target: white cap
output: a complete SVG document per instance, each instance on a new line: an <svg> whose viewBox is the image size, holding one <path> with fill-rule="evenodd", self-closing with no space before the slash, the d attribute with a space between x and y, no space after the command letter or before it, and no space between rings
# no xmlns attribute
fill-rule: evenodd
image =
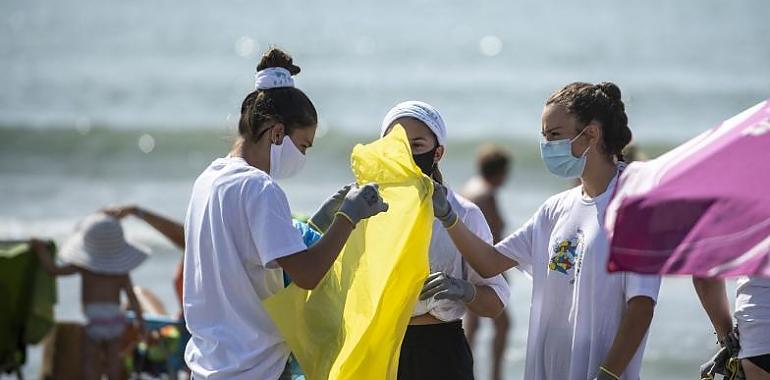
<svg viewBox="0 0 770 380"><path fill-rule="evenodd" d="M382 122L381 129L381 137L385 135L392 123L396 120L403 117L411 117L417 119L426 124L436 137L439 145L446 146L447 130L443 119L436 108L424 102L418 101L406 101L396 105L387 113Z"/></svg>

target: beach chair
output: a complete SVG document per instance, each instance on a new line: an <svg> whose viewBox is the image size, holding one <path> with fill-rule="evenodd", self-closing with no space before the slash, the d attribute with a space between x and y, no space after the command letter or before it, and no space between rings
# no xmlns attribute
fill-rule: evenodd
<svg viewBox="0 0 770 380"><path fill-rule="evenodd" d="M56 293L55 280L40 267L37 255L31 251L27 241L8 240L0 242L0 297L3 301L0 307L0 374L14 374L20 379L24 378L21 369L26 361L26 346L41 342L53 326L53 307L56 301ZM55 252L56 248L53 242L49 242L51 255Z"/></svg>

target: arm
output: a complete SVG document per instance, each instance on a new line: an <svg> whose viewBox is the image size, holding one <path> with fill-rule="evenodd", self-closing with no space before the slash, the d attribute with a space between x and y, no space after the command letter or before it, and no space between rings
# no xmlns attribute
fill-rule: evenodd
<svg viewBox="0 0 770 380"><path fill-rule="evenodd" d="M501 273L510 268L517 266L518 264L515 260L511 259L497 251L493 246L487 243L477 236L466 227L462 221L457 220L455 225L447 229L449 235L457 248L473 268L482 276L488 278Z"/></svg>
<svg viewBox="0 0 770 380"><path fill-rule="evenodd" d="M124 278L124 282L123 287L128 299L130 308L134 311L136 317L136 321L138 326L140 330L144 331L144 324L143 313L141 305L138 300L134 291L133 286L130 275L126 274Z"/></svg>
<svg viewBox="0 0 770 380"><path fill-rule="evenodd" d="M485 279L474 270L465 259L460 261L462 267L461 271L463 278L473 285L475 289L475 296L472 300L466 304L467 308L476 314L481 316L493 318L497 317L503 310L507 301L510 296L510 290L507 281L500 275ZM478 211L472 208L467 211L465 217L462 219L464 224L473 234L489 244L493 243L494 235L483 210L479 207Z"/></svg>
<svg viewBox="0 0 770 380"><path fill-rule="evenodd" d="M431 273L426 280L420 295L419 300L426 300L432 297L438 300L445 299L464 303L466 307L478 315L495 318L502 312L509 293L508 284L502 280L502 275L488 280L479 275L467 261L460 258L455 250L448 252L453 258L457 258L456 262L460 265L458 277L453 277L449 274L442 272ZM488 247L493 238L489 227L480 208L473 207L467 209L463 221L457 218L455 229L459 226L466 229L470 234L477 238Z"/></svg>
<svg viewBox="0 0 770 380"><path fill-rule="evenodd" d="M644 296L638 296L630 299L627 304L627 308L621 320L620 325L609 352L602 366L602 367L618 377L623 373L635 354L648 330L654 313L655 302L651 298Z"/></svg>
<svg viewBox="0 0 770 380"><path fill-rule="evenodd" d="M184 265L183 260L180 260L176 266L175 273L173 279L174 288L178 303L179 311L178 317L182 319L184 310L183 299Z"/></svg>
<svg viewBox="0 0 770 380"><path fill-rule="evenodd" d="M133 205L103 209L102 211L116 218L120 219L128 215L132 215L144 221L151 226L168 239L177 247L184 250L185 246L184 225L160 215Z"/></svg>
<svg viewBox="0 0 770 380"><path fill-rule="evenodd" d="M277 259L278 264L288 273L294 283L301 288L309 290L315 288L329 269L339 254L353 230L353 224L343 217L337 216L332 223L327 232L318 242L306 250L292 255Z"/></svg>
<svg viewBox="0 0 770 380"><path fill-rule="evenodd" d="M331 225L324 236L320 240L307 250L276 259L277 263L284 269L299 287L309 290L315 288L325 275L341 251L355 226L359 221L388 210L388 206L379 195L377 184L368 184L359 188L351 189L347 194L342 204L336 213Z"/></svg>
<svg viewBox="0 0 770 380"><path fill-rule="evenodd" d="M316 212L313 216L310 217L307 223L313 230L320 233L324 233L327 231L334 220L336 213L341 206L347 194L355 185L355 183L344 186L336 193L327 199Z"/></svg>
<svg viewBox="0 0 770 380"><path fill-rule="evenodd" d="M46 243L37 239L33 239L29 241L30 246L37 256L41 265L46 272L53 276L64 275L69 275L78 273L79 269L73 265L57 266L54 262L50 252Z"/></svg>
<svg viewBox="0 0 770 380"><path fill-rule="evenodd" d="M732 331L733 322L725 286L725 281L720 279L710 279L693 277L693 284L702 306L706 312L716 332L718 340L722 342L728 333Z"/></svg>
<svg viewBox="0 0 770 380"><path fill-rule="evenodd" d="M434 181L434 190L432 196L434 215L446 229L454 244L473 269L483 277L488 278L501 273L510 268L519 265L516 261L500 253L491 245L472 232L457 216L447 198L447 189L441 184Z"/></svg>
<svg viewBox="0 0 770 380"><path fill-rule="evenodd" d="M476 287L476 296L473 301L467 304L467 307L477 315L485 317L494 318L502 313L504 307L502 302L498 297L494 290L488 286L485 285Z"/></svg>
<svg viewBox="0 0 770 380"><path fill-rule="evenodd" d="M497 294L490 286L482 285L476 285L466 280L452 277L442 272L434 272L428 276L422 289L419 298L421 300L426 300L432 298L439 300L450 300L464 303L469 308L477 314L487 317L495 317L501 313L504 306Z"/></svg>

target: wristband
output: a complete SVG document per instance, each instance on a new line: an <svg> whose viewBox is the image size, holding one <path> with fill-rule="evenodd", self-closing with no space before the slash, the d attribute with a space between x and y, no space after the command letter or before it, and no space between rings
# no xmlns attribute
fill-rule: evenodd
<svg viewBox="0 0 770 380"><path fill-rule="evenodd" d="M319 233L323 234L324 233L314 222L313 224L312 218L310 219L308 219L307 224L314 230Z"/></svg>
<svg viewBox="0 0 770 380"><path fill-rule="evenodd" d="M459 218L455 213L455 217L453 222L448 226L444 225L445 229L448 230L454 227L458 224L459 220ZM443 225L443 222L442 223Z"/></svg>
<svg viewBox="0 0 770 380"><path fill-rule="evenodd" d="M346 220L352 224L352 225L354 229L356 225L357 224L353 222L352 218L343 212L341 211L337 211L335 214L335 216L341 216L345 218Z"/></svg>
<svg viewBox="0 0 770 380"><path fill-rule="evenodd" d="M616 380L620 380L620 377L613 373L603 366L600 366L600 371L610 376Z"/></svg>

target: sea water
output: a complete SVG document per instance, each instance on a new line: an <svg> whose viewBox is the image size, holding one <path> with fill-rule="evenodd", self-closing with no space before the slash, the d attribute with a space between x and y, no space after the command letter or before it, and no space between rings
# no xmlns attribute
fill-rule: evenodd
<svg viewBox="0 0 770 380"><path fill-rule="evenodd" d="M348 157L354 144L376 139L381 118L391 105L406 99L421 99L439 106L449 127L449 145L441 167L449 185L458 189L474 172L474 152L481 143L493 141L510 149L515 157L511 179L499 197L510 232L528 218L546 198L570 185L546 173L537 152L542 104L549 94L569 81L614 81L620 85L637 142L652 157L770 96L769 2L761 1L587 1L572 4L550 0L531 2L390 1L324 2L188 1L4 0L0 8L0 238L48 237L63 243L79 219L107 205L133 203L182 221L194 178L214 158L225 154L235 135L240 102L253 87L253 75L258 53L273 43L289 50L303 69L296 82L316 103L320 118L318 136L301 176L282 182L294 212L311 213L324 198L352 179ZM650 334L642 373L644 378L679 379L697 376L697 368L716 348L710 326L687 277L665 279ZM172 313L177 312L171 277L181 253L146 225L129 217L124 224L129 240L151 247L155 253L134 274L134 282L158 294ZM526 278L512 271L512 294L507 311L514 320L505 367L507 377L522 378L531 285ZM81 320L78 278L60 279L57 319ZM491 329L485 323L476 348L475 365L480 379L487 378ZM40 348L33 348L24 374L35 377L40 365Z"/></svg>

